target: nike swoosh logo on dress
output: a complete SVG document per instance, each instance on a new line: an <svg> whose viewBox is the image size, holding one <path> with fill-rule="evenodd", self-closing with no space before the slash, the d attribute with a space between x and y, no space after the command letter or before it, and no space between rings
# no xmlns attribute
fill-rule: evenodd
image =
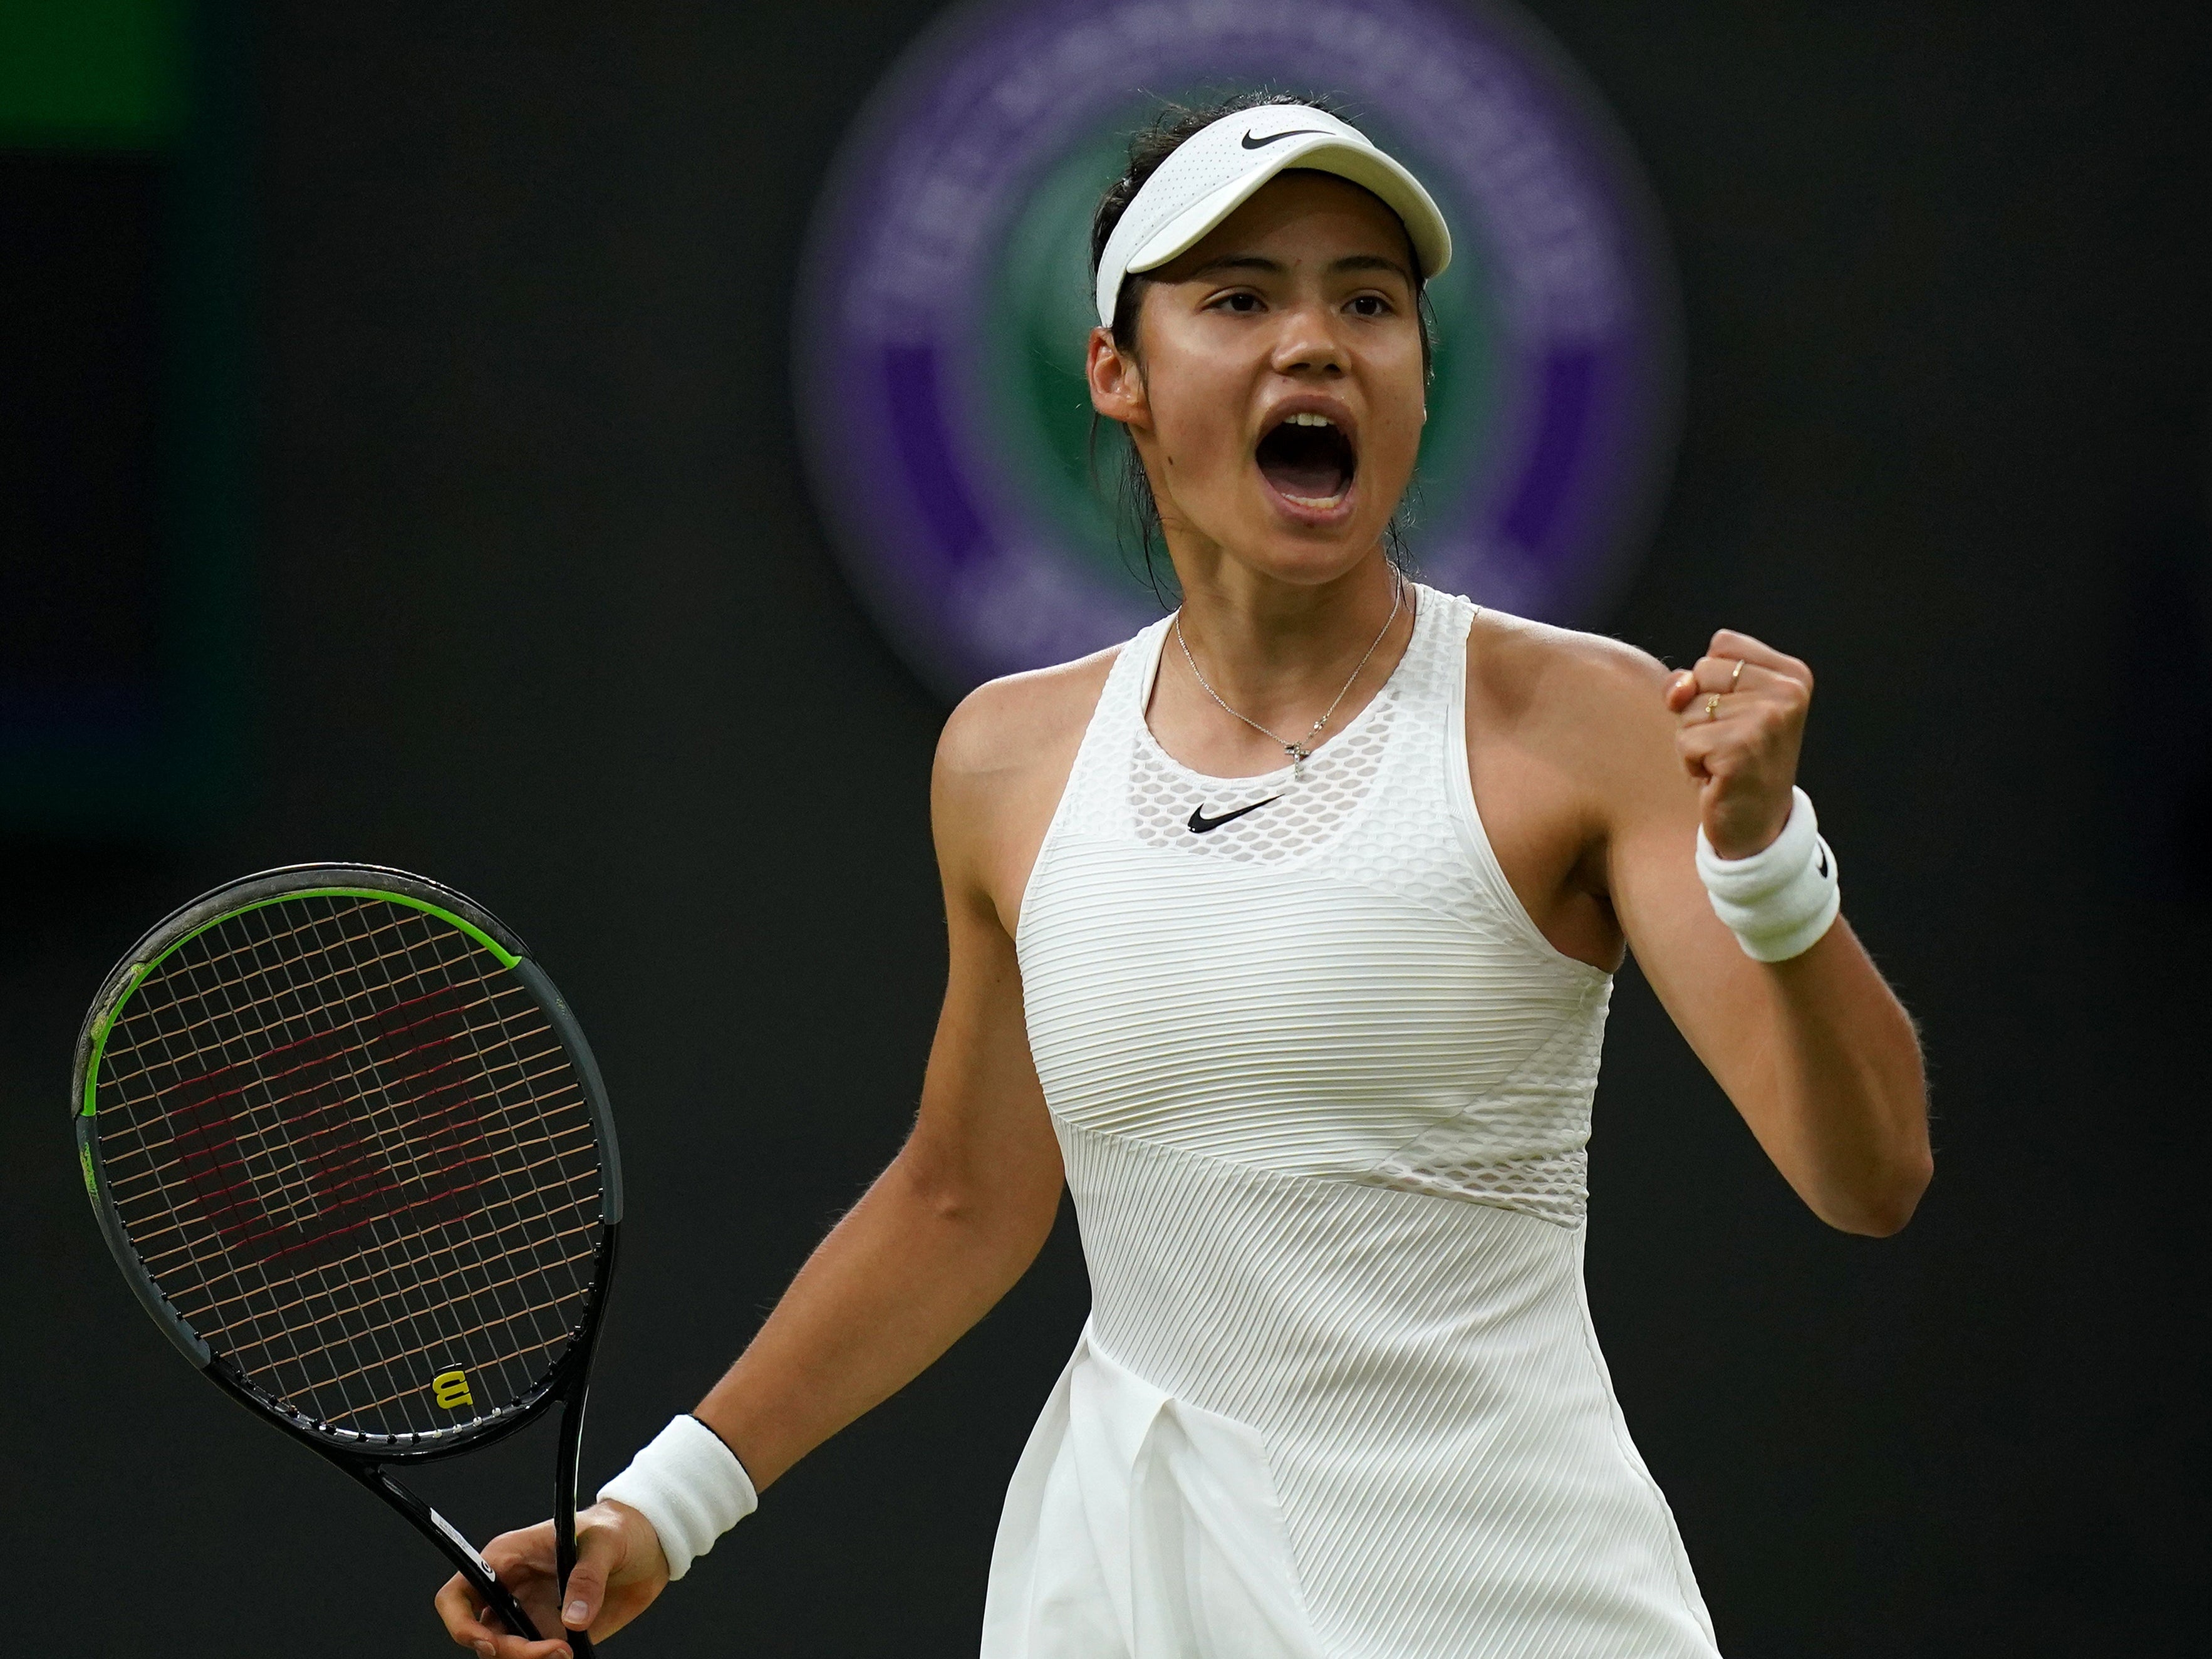
<svg viewBox="0 0 2212 1659"><path fill-rule="evenodd" d="M1281 797L1267 798L1212 818L1205 817L1202 803L1194 807L1188 822L1188 828L1193 834L1205 834L1247 814Z"/></svg>
<svg viewBox="0 0 2212 1659"><path fill-rule="evenodd" d="M1291 137L1306 135L1329 136L1325 130L1293 130L1273 134L1264 137L1255 139L1249 129L1241 140L1242 147L1248 150L1259 149Z"/></svg>

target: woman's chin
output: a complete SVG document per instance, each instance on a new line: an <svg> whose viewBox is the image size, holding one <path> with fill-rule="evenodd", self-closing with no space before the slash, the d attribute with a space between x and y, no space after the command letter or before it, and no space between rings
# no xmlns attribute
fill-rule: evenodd
<svg viewBox="0 0 2212 1659"><path fill-rule="evenodd" d="M1203 544L1209 544L1233 562L1261 575L1304 587L1328 583L1353 570L1375 552L1387 527L1387 518L1367 508L1358 480L1354 480L1336 497L1319 501L1287 497L1262 478L1254 491L1217 504L1213 514L1193 513L1179 527Z"/></svg>
<svg viewBox="0 0 2212 1659"><path fill-rule="evenodd" d="M1382 525L1365 525L1348 513L1318 525L1269 515L1270 521L1252 527L1254 533L1220 544L1236 562L1262 575L1303 587L1336 581L1372 556L1382 538Z"/></svg>

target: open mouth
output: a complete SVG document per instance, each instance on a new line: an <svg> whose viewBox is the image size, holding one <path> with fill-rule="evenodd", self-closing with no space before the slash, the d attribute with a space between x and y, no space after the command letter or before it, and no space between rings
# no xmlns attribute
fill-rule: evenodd
<svg viewBox="0 0 2212 1659"><path fill-rule="evenodd" d="M1327 416L1312 411L1291 414L1265 434L1258 445L1255 458L1264 477L1278 494L1294 505L1313 510L1327 510L1340 504L1356 474L1356 452L1347 434Z"/></svg>

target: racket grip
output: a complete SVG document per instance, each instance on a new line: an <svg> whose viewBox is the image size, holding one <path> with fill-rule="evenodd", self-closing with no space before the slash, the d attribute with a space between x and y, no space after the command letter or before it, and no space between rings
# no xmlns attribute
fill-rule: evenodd
<svg viewBox="0 0 2212 1659"><path fill-rule="evenodd" d="M562 1419L556 1462L555 1531L560 1605L566 1608L568 1583L576 1565L579 1553L576 1524L578 1469L587 1388L584 1376L580 1374L563 1402ZM569 1645L574 1659L595 1659L595 1650L586 1632L566 1628L565 1620L558 1636Z"/></svg>
<svg viewBox="0 0 2212 1659"><path fill-rule="evenodd" d="M433 1508L375 1465L348 1464L347 1470L409 1520L427 1538L437 1547L511 1632L532 1641L540 1639L538 1631L512 1593L501 1583L471 1541ZM586 1647L580 1652L580 1659L593 1659Z"/></svg>

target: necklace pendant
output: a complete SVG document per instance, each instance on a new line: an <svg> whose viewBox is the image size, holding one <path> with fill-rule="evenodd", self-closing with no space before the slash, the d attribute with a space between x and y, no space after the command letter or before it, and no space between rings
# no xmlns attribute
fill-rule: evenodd
<svg viewBox="0 0 2212 1659"><path fill-rule="evenodd" d="M1212 686L1200 671L1184 634L1179 606L1173 617L1173 632L1194 678L1209 698L1226 714L1279 743L1291 757L1293 779L1303 778L1303 764L1313 752L1310 744L1281 739L1280 736L1230 706ZM1384 623L1329 706L1310 732L1309 738L1318 738L1328 726L1334 713L1387 636L1406 597L1404 580L1393 575L1393 605Z"/></svg>

